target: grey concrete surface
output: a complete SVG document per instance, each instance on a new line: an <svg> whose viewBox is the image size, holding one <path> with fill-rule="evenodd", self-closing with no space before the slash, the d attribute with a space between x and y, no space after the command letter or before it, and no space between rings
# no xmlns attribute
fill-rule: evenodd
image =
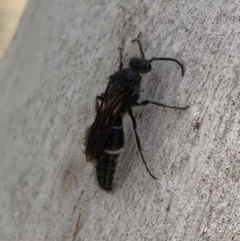
<svg viewBox="0 0 240 241"><path fill-rule="evenodd" d="M240 123L239 85L240 63L240 14L239 1L207 0L179 1L175 0L145 1L108 0L98 1L91 0L73 1L56 0L46 1L30 0L14 39L0 64L0 149L1 153L0 172L0 241L78 240L99 241L121 240L198 241L212 240L217 241L240 240L240 156L239 145ZM150 99L171 105L190 106L186 111L165 110L154 106L137 108L134 112L138 122L138 131L149 167L158 179L152 180L144 168L137 150L129 118L125 117L126 146L120 158L114 182L114 190L110 193L103 192L97 185L93 166L85 161L83 142L84 131L92 122L95 115L94 110L95 96L103 92L108 82L108 76L118 69L118 47L124 48L124 62L126 67L130 57L140 55L136 44L131 44L131 40L137 37L141 39L147 57L175 57L184 63L186 74L182 79L179 68L175 63L155 62L151 73L143 77L141 100Z"/></svg>

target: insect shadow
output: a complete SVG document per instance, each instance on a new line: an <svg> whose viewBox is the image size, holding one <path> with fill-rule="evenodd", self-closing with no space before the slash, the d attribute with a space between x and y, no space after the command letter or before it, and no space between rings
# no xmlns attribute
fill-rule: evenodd
<svg viewBox="0 0 240 241"><path fill-rule="evenodd" d="M154 61L171 61L177 63L181 69L182 77L184 74L184 69L182 64L178 60L171 58L153 58L149 60L146 59L143 51L141 43L138 39L135 39L131 42L137 42L141 54L141 58L132 57L129 63L129 68L123 68L122 55L122 49L118 48L120 55L119 71L110 76L106 91L101 95L96 97L96 117L92 125L87 129L85 137L85 151L86 159L96 165L97 180L101 188L107 191L112 190L113 178L117 164L117 160L124 145L123 117L127 114L130 116L137 146L139 153L149 175L154 179L156 178L149 169L142 153L141 143L137 131L137 125L136 120L133 114L132 108L141 106L145 106L150 104L162 107L180 110L185 110L189 106L183 107L169 106L158 102L147 100L139 102L141 82L142 79L140 74L149 73L152 68L151 63Z"/></svg>

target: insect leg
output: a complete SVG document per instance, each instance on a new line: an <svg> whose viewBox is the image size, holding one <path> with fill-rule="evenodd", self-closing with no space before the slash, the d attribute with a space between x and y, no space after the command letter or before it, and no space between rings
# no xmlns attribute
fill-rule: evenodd
<svg viewBox="0 0 240 241"><path fill-rule="evenodd" d="M104 94L100 94L102 95L96 97L96 104L95 109L97 113L99 109L100 106L99 103L100 102L104 101L103 100L103 98Z"/></svg>
<svg viewBox="0 0 240 241"><path fill-rule="evenodd" d="M136 121L134 116L133 115L132 110L131 108L128 112L128 113L130 116L132 121L133 127L134 132L136 141L137 143L138 151L140 152L141 158L145 166L147 171L152 178L155 179L157 178L150 172L150 171L144 158L142 153L142 149L139 137L137 131L136 132L137 126Z"/></svg>
<svg viewBox="0 0 240 241"><path fill-rule="evenodd" d="M184 68L182 64L177 60L172 58L153 58L149 60L150 63L154 61L172 61L176 63L180 66L182 72L182 76L184 76Z"/></svg>
<svg viewBox="0 0 240 241"><path fill-rule="evenodd" d="M145 106L149 104L151 104L159 106L166 108L177 109L181 110L185 110L185 109L189 108L189 106L183 107L170 106L160 103L147 100L144 101L140 103L136 103L135 102L134 107L139 106Z"/></svg>
<svg viewBox="0 0 240 241"><path fill-rule="evenodd" d="M122 51L124 51L120 48L118 48L120 55L120 61L119 70L122 70L123 66L122 57Z"/></svg>
<svg viewBox="0 0 240 241"><path fill-rule="evenodd" d="M134 41L133 39L131 43L136 42L138 43L141 54L143 59L145 59L145 57L141 43L139 39L134 39Z"/></svg>

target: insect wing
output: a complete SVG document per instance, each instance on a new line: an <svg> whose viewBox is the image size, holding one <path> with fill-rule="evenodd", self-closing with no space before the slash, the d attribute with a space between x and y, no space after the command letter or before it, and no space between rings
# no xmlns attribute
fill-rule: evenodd
<svg viewBox="0 0 240 241"><path fill-rule="evenodd" d="M85 152L87 161L96 162L96 157L100 154L109 138L112 128L117 117L125 110L129 103L130 98L133 91L133 86L128 86L125 91L118 96L110 99L109 97L108 88L105 93L104 98L98 112L94 122L86 132L86 150Z"/></svg>

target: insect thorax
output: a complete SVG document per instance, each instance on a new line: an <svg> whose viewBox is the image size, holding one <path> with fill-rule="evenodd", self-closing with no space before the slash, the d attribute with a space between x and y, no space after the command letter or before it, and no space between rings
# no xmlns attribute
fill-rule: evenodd
<svg viewBox="0 0 240 241"><path fill-rule="evenodd" d="M140 74L135 71L131 69L123 69L110 76L110 80L109 85L110 90L113 95L117 95L125 91L127 86L132 85L134 85L134 93L132 94L139 94L140 88L141 78Z"/></svg>

